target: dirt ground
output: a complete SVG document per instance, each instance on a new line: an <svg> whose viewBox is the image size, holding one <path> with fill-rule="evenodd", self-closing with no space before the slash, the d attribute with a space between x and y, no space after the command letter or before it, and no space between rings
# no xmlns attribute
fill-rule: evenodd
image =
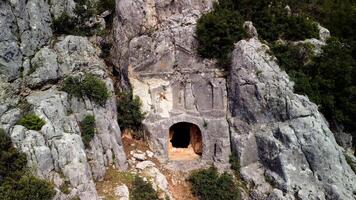
<svg viewBox="0 0 356 200"><path fill-rule="evenodd" d="M165 175L169 184L169 189L172 195L175 200L197 200L197 198L193 196L188 181L187 183L186 178L190 175L185 172L176 171L172 171L164 167L157 159L153 158L149 158L146 160L150 160L155 163L157 168ZM128 171L123 172L112 167L108 169L103 181L100 181L96 183L97 190L99 195L105 200L114 200L115 198L114 192L116 187L122 184L126 184L129 188L133 180L135 175ZM133 139L128 136L124 136L122 139L124 146L124 150L129 160L131 156L130 152L134 150L140 150L144 152L147 150L150 150L146 143L143 141ZM188 160L190 151L187 156L185 152L177 152L177 153L187 157Z"/></svg>

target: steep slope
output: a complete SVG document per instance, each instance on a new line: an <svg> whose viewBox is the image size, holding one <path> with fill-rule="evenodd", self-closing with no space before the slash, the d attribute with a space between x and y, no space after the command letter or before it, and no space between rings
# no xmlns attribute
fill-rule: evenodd
<svg viewBox="0 0 356 200"><path fill-rule="evenodd" d="M58 192L55 199L70 199L78 196L82 199L98 199L94 181L102 179L105 175L106 167L114 165L119 168L126 169L126 157L122 147L120 127L117 123L116 100L112 78L105 63L99 56L101 52L92 42L88 38L75 36L53 36L51 26L52 22L51 14L57 16L62 12L73 8L73 1L67 1L53 2L50 6L48 1L38 0L0 1L0 25L1 29L0 40L0 105L0 125L11 137L17 148L26 153L29 161L29 165L38 176L54 183ZM75 76L83 79L86 74L92 74L104 82L110 96L104 104L100 105L88 97L79 98L61 91L62 81L69 76ZM95 135L88 148L84 146L81 136L80 122L87 115L93 115L95 119ZM38 131L28 129L15 123L26 113L33 113L45 121L45 125ZM72 189L64 193L59 190L64 186Z"/></svg>
<svg viewBox="0 0 356 200"><path fill-rule="evenodd" d="M246 180L255 185L252 195L253 199L265 199L271 191L270 198L286 199L354 199L356 188L356 176L347 163L343 154L344 150L337 145L325 119L319 112L317 106L309 101L307 97L299 95L293 93L293 84L286 73L280 70L273 56L268 54L269 48L256 38L242 40L236 44L233 54L233 62L228 76L229 102L231 113L231 137L233 148L238 154L242 168L241 173ZM272 192L272 187L279 189ZM263 180L268 179L268 183Z"/></svg>

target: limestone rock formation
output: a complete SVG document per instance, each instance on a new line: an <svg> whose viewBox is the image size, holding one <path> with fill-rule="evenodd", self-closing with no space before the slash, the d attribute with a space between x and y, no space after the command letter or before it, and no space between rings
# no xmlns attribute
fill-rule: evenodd
<svg viewBox="0 0 356 200"><path fill-rule="evenodd" d="M212 8L212 1L144 1L123 0L118 3L118 11L119 20L116 29L116 47L118 58L118 66L127 70L134 95L138 95L143 103L143 110L148 113L144 122L150 146L163 160L167 160L167 152L169 140L169 130L172 125L181 122L187 122L197 125L202 133L203 146L202 159L207 160L227 163L230 152L230 146L228 125L226 119L227 108L226 87L224 75L215 65L212 61L200 59L196 54L196 42L194 35L196 21L202 13Z"/></svg>
<svg viewBox="0 0 356 200"><path fill-rule="evenodd" d="M344 150L338 146L328 125L315 104L311 103L307 97L293 93L293 84L286 73L280 70L274 57L268 54L268 47L259 41L257 31L251 22L246 22L244 26L250 39L242 40L235 45L231 69L227 71L219 67L214 61L200 58L196 52L195 25L200 16L212 8L214 0L117 0L113 28L112 54L118 77L113 77L110 69L99 56L101 52L95 44L99 37L57 36L51 29L52 17L57 18L65 12L72 16L76 0L9 0L0 2L0 127L10 135L17 148L26 153L29 163L39 177L52 181L57 189L56 200L70 199L77 196L82 200L100 200L95 187L95 181L103 179L108 166L123 169L127 167L117 116L114 78L121 80L121 86L129 88L142 100L144 110L147 114L143 123L146 137L152 151L136 152L129 162L136 171L150 178L155 188L171 196L167 180L154 163L145 159L157 157L170 169L189 170L213 164L221 169L228 167L228 159L231 151L237 154L241 165L241 175L251 188L250 199L285 200L334 199L347 200L356 198L356 175L345 161ZM64 79L68 76L84 77L88 72L103 80L111 95L104 105L99 105L85 96L81 98L71 96L60 89ZM84 115L94 115L96 134L88 149L84 146L79 125ZM177 145L191 150L198 159L190 162L171 162L168 151L177 135ZM38 132L15 124L25 112L33 112L47 123ZM330 34L328 30L320 26L320 38L301 41L314 44L316 54L320 52ZM117 187L116 193L123 199L129 199L127 186ZM104 25L104 17L109 13L105 12L92 22ZM68 182L70 186L70 194L64 194L59 189Z"/></svg>
<svg viewBox="0 0 356 200"><path fill-rule="evenodd" d="M268 54L268 47L255 38L247 40L242 40L236 44L233 54L233 63L228 76L229 100L231 115L231 137L233 149L239 155L243 177L258 186L251 196L257 199L263 199L270 192L275 196L281 196L274 199L354 199L356 188L356 176L345 160L342 148L338 146L324 118L319 112L317 106L309 101L307 97L299 95L293 93L293 84L286 73L280 70L274 57ZM269 184L282 191L283 195L278 191L265 191ZM267 182L255 180L263 180L265 175Z"/></svg>
<svg viewBox="0 0 356 200"><path fill-rule="evenodd" d="M47 1L39 0L0 1L0 25L1 29L0 38L0 125L11 137L16 147L27 154L29 166L33 168L37 175L54 183L58 192L55 199L68 199L78 196L82 199L98 199L94 181L102 179L108 166L115 165L119 168L125 169L127 165L121 141L121 132L117 123L116 100L114 93L113 81L103 60L99 58L100 50L85 37L69 36L53 37L51 26L51 13L56 16L62 12L72 10L75 5L73 1L52 1L50 6ZM86 97L80 98L72 97L60 90L62 80L67 76L71 75L82 77L86 73L91 73L103 80L111 96L103 106L98 105ZM90 144L90 148L85 148L82 141L79 123L86 114L94 115L95 121L96 135ZM40 131L28 130L24 127L15 124L26 111L34 113L46 122ZM68 181L71 189L69 194L60 193L59 188Z"/></svg>
<svg viewBox="0 0 356 200"><path fill-rule="evenodd" d="M25 78L29 86L33 86L62 78L69 75L76 75L81 76L85 73L91 73L100 77L109 89L111 96L104 106L98 105L87 98L80 99L68 96L65 92L59 91L60 85L54 85L40 91L33 91L25 98L34 113L47 122L40 131L33 131L19 125L9 128L11 136L17 146L28 155L30 166L37 166L38 175L48 179L56 179L59 188L64 180L69 180L73 188L71 196L78 195L83 199L97 199L95 185L93 181L102 179L106 171L105 167L114 164L118 167L126 168L125 157L121 142L121 133L116 120L117 115L113 84L106 71L104 62L97 57L98 53L86 38L70 36L60 38L53 48L45 47L39 51L32 60L37 66L34 72ZM90 145L90 149L85 149L80 136L79 123L87 113L95 116L97 133ZM20 110L16 110L18 114L19 115Z"/></svg>

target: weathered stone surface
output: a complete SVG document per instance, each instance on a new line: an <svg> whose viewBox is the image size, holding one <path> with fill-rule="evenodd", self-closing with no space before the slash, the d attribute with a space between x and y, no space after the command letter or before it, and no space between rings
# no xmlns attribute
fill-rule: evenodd
<svg viewBox="0 0 356 200"><path fill-rule="evenodd" d="M136 165L136 169L143 170L148 167L152 167L156 165L151 161L147 160L146 161L140 162Z"/></svg>
<svg viewBox="0 0 356 200"><path fill-rule="evenodd" d="M36 87L46 83L56 81L59 77L59 71L58 73L59 68L57 60L57 56L55 52L47 47L45 47L36 53L34 57L31 61L31 67L28 73L29 73L27 77L26 75L25 81L29 87Z"/></svg>
<svg viewBox="0 0 356 200"><path fill-rule="evenodd" d="M48 3L43 0L31 0L27 1L23 0L18 0L14 1L0 1L0 26L1 30L0 37L0 74L4 74L10 81L20 76L21 69L23 70L23 57L30 57L34 55L39 48L47 43L52 36L52 31L50 27L51 19Z"/></svg>
<svg viewBox="0 0 356 200"><path fill-rule="evenodd" d="M74 12L75 6L75 1L73 0L58 0L54 1L50 1L50 11L54 18L55 19L56 19L62 15L62 14L66 13L70 16L74 15L73 10Z"/></svg>
<svg viewBox="0 0 356 200"><path fill-rule="evenodd" d="M129 200L129 190L127 186L125 185L122 185L118 186L115 190L115 194L118 198L116 199L121 200Z"/></svg>
<svg viewBox="0 0 356 200"><path fill-rule="evenodd" d="M228 126L225 115L227 110L225 79L221 71L215 67L214 62L207 60L201 60L195 53L197 43L194 37L195 25L200 15L212 7L212 1L175 1L171 2L165 1L140 1L125 0L119 1L117 13L118 18L115 35L117 39L115 45L118 66L128 71L134 95L138 95L143 103L143 110L148 113L144 123L151 147L159 158L166 160L169 137L169 128L174 124L180 122L189 122L197 125L202 133L203 141L203 150L202 159L220 162L227 162L230 152ZM208 126L203 127L204 123Z"/></svg>
<svg viewBox="0 0 356 200"><path fill-rule="evenodd" d="M98 199L95 186L94 180L100 180L104 177L107 167L113 165L122 169L127 167L126 160L121 139L121 133L117 121L116 100L114 94L113 82L106 71L106 65L98 56L100 51L91 44L87 38L72 36L58 38L57 42L50 47L44 47L37 53L31 61L32 67L37 66L26 73L24 79L25 85L32 87L47 86L38 91L29 90L26 99L30 110L46 122L40 131L32 131L18 125L14 126L16 122L21 116L22 110L18 108L11 108L12 105L21 107L18 103L16 91L9 91L12 85L16 88L14 84L7 84L5 80L1 82L0 86L6 89L0 93L1 101L5 103L0 108L0 126L9 132L16 146L27 154L30 166L33 166L39 176L55 182L58 188L67 179L72 189L69 195L58 193L55 199L66 199L78 196L84 200ZM104 106L98 105L85 97L81 98L69 97L67 93L59 91L60 85L46 85L71 74L81 77L86 73L91 73L99 77L106 85L110 94L109 98ZM88 113L96 118L95 125L97 133L90 143L90 148L85 149L81 138L79 123ZM11 104L9 99L12 95L16 97Z"/></svg>
<svg viewBox="0 0 356 200"><path fill-rule="evenodd" d="M231 112L232 138L233 148L239 156L242 167L248 167L257 162L263 165L265 175L272 186L281 190L288 194L295 194L288 199L355 199L356 184L356 175L346 163L342 148L336 144L334 137L322 115L318 111L317 106L309 101L307 97L293 94L293 85L286 73L280 70L274 59L267 53L268 47L254 38L249 40L243 40L237 43L233 55L233 63L228 77L229 97L229 103ZM252 145L246 141L254 143L253 136L255 140L256 153L246 156L251 150L248 146ZM252 179L256 179L258 175L250 173L245 173Z"/></svg>

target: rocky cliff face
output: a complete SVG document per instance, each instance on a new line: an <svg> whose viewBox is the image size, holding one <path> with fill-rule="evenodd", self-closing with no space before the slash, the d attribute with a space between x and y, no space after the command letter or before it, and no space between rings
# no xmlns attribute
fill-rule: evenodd
<svg viewBox="0 0 356 200"><path fill-rule="evenodd" d="M212 7L212 1L142 1L124 0L118 2L118 20L115 35L117 39L116 43L117 55L119 55L118 66L127 70L134 95L138 95L143 102L143 109L148 114L144 123L151 147L163 160L167 160L167 152L169 140L169 128L173 125L180 122L187 122L197 125L202 133L203 147L202 159L212 161L227 163L230 152L230 145L228 124L226 119L227 109L227 99L225 78L223 72L215 66L214 62L200 59L196 54L196 41L194 37L195 25L198 18Z"/></svg>
<svg viewBox="0 0 356 200"><path fill-rule="evenodd" d="M229 102L231 114L231 137L233 149L238 153L242 167L241 172L243 176L247 181L255 186L251 197L255 199L354 199L356 188L356 175L346 163L342 148L338 146L324 118L318 111L317 106L309 101L307 97L293 94L293 84L285 72L281 71L276 63L275 58L268 54L268 47L260 42L256 37L248 40L243 40L237 43L233 55L233 63L228 76L229 96ZM277 188L272 191L272 187Z"/></svg>
<svg viewBox="0 0 356 200"><path fill-rule="evenodd" d="M327 123L314 104L305 97L293 93L293 85L286 73L280 70L273 56L268 54L268 47L257 40L257 33L251 23L245 23L251 38L236 43L231 69L227 71L220 69L214 61L201 59L195 51L197 45L194 35L196 22L202 14L212 8L212 0L189 1L153 0L117 0L114 27L113 56L118 71L123 72L123 84L132 86L133 93L141 98L147 116L144 122L149 144L157 157L164 161L168 161L169 128L176 123L188 122L196 125L201 130L203 147L202 160L226 166L231 149L240 159L242 177L248 182L251 188L251 199L346 199L356 199L356 175L346 163L342 148L337 145ZM18 148L27 154L30 166L34 168L38 176L54 182L57 189L68 182L73 189L70 194L57 193L55 199L69 199L78 195L82 200L99 199L95 187L95 180L102 179L108 166L113 166L126 169L126 158L121 140L121 133L116 118L117 114L113 78L108 67L99 56L100 52L96 45L97 37L59 36L53 34L51 27L53 16L58 17L64 11L72 13L76 3L71 0L50 1L38 0L12 0L0 2L0 122L0 127L6 130ZM60 90L63 79L70 74L82 78L85 73L91 73L103 80L111 96L102 107L86 97L80 98L72 97ZM95 116L97 133L87 149L83 145L79 123L87 113ZM47 122L40 131L29 130L16 123L26 110L32 112ZM320 46L324 41L309 40ZM322 29L323 38L328 31Z"/></svg>
<svg viewBox="0 0 356 200"><path fill-rule="evenodd" d="M64 10L71 8L68 4L74 5L67 1L53 2L49 5L46 1L38 0L0 1L0 26L2 31L0 35L0 89L0 128L4 128L11 137L16 146L28 155L29 167L33 167L39 176L53 182L58 189L65 184L74 189L68 194L58 193L55 199L69 199L78 195L81 199L98 199L94 181L102 179L108 166L114 165L120 168L126 168L126 160L121 141L121 132L117 123L116 100L114 90L113 81L103 60L99 58L100 50L88 38L73 36L53 36L51 28L51 14L56 15ZM87 98L80 98L72 97L60 90L62 80L69 75L83 77L85 73L91 73L103 80L110 93L110 97L103 106L99 105ZM97 133L87 149L83 145L79 123L87 113L95 117L95 124ZM14 124L25 111L34 113L46 122L40 131L27 130L24 126Z"/></svg>

